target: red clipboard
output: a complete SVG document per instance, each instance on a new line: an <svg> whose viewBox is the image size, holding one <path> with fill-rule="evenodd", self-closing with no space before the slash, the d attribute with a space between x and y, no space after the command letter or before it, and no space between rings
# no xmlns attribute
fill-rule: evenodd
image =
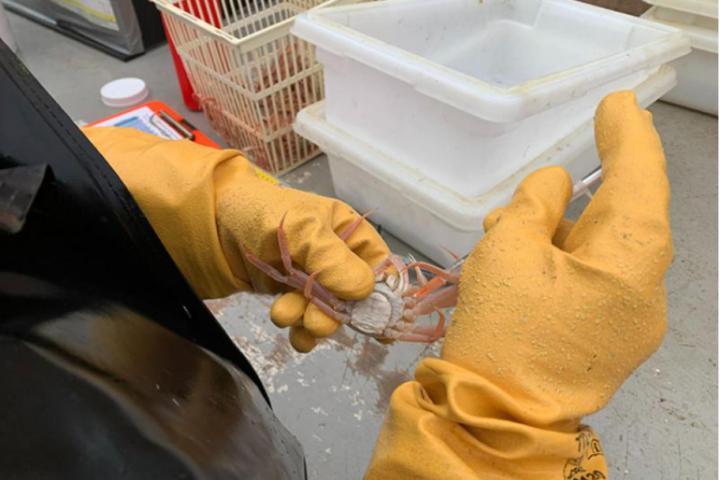
<svg viewBox="0 0 720 480"><path fill-rule="evenodd" d="M128 127L132 128L136 125L141 126L146 126L140 123L139 116L134 120L133 113L143 114L143 120L148 109L153 113L153 122L157 122L154 126L161 132L165 132L170 135L163 135L141 128L140 129L149 133L157 134L165 138L184 139L189 139L198 144L221 150L221 147L214 142L179 114L162 101L153 100L133 107L96 121L89 124L88 126L113 126ZM113 120L118 120L118 123L114 123ZM177 135L171 135L172 131Z"/></svg>

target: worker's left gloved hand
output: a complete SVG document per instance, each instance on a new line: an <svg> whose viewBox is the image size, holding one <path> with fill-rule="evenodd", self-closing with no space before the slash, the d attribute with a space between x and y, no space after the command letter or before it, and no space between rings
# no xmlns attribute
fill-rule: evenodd
<svg viewBox="0 0 720 480"><path fill-rule="evenodd" d="M242 249L284 273L277 238L277 230L283 218L290 254L298 268L308 273L319 272L315 280L340 298L354 300L366 297L374 287L373 267L389 256L389 249L374 228L364 220L345 242L338 236L360 216L349 206L337 200L278 186L258 175L257 171L238 151L210 149L187 141L164 140L132 129L120 128L85 128L85 133L118 174L131 192L182 272L198 294L206 299L222 297L239 290L253 290L264 293L273 293L286 289L246 262ZM308 302L300 292L289 292L279 298L272 307L271 318L278 327L291 327L290 341L297 350L307 352L313 348L317 339L331 335L340 324Z"/></svg>

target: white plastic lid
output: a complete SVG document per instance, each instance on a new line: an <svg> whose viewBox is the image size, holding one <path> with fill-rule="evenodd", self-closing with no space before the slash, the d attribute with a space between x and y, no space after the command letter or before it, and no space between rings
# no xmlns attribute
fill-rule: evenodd
<svg viewBox="0 0 720 480"><path fill-rule="evenodd" d="M718 0L643 0L649 4L684 12L705 16L718 19Z"/></svg>
<svg viewBox="0 0 720 480"><path fill-rule="evenodd" d="M148 90L145 82L138 78L124 78L109 82L101 88L101 97L104 104L111 107L128 107L141 102L148 97Z"/></svg>

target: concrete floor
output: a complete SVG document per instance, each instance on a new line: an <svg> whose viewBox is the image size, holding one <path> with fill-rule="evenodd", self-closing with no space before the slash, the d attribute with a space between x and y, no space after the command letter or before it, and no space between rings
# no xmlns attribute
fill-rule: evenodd
<svg viewBox="0 0 720 480"><path fill-rule="evenodd" d="M661 350L636 372L604 411L586 420L601 434L612 478L639 480L654 478L691 479L718 478L717 368L718 162L718 119L665 104L656 104L651 108L666 149L673 192L672 211L676 256L667 278L669 309L669 330ZM305 445L310 479L360 478L369 459L392 390L410 377L419 358L438 355L439 345L398 344L388 348L344 330L308 355L296 355L288 345L285 333L277 330L266 317L273 298L241 295L208 304L258 370L269 391L278 417ZM185 110L176 85L170 54L164 46L126 64L11 14L11 25L27 66L73 119L91 121L115 112L100 102L99 89L106 82L122 76L140 76L148 82L152 98L163 100L204 131L211 132L202 116ZM283 178L296 188L334 195L325 157L320 157ZM402 254L413 251L406 245L388 236L391 249ZM580 202L571 206L571 216L576 216L584 205Z"/></svg>

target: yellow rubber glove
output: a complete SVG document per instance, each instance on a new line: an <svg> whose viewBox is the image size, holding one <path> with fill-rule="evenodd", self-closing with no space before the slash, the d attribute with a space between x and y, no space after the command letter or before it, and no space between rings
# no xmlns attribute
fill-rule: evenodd
<svg viewBox="0 0 720 480"><path fill-rule="evenodd" d="M254 267L246 265L241 248L283 272L277 239L277 228L285 215L284 227L292 258L299 268L309 273L320 271L316 280L338 297L352 300L366 297L374 287L373 267L388 257L389 249L374 228L365 220L345 242L338 236L360 215L340 201L278 186L258 176L255 168L238 151L207 148L188 141L170 141L127 128L92 127L83 129L90 140L111 165L131 192L181 271L199 295L205 299L222 297L239 290L254 290L265 294L286 290ZM272 306L271 317L276 326L291 327L289 340L297 350L307 352L313 348L317 340L333 333L339 324L310 303L298 292L290 292L280 297Z"/></svg>
<svg viewBox="0 0 720 480"><path fill-rule="evenodd" d="M653 127L650 113L639 108L632 92L619 92L603 100L595 118L597 145L602 162L604 182L575 226L561 221L571 194L571 180L562 168L546 168L529 175L519 187L507 208L486 218L486 234L463 266L458 304L442 348L441 359L425 359L417 369L415 380L396 389L366 477L370 480L406 478L421 479L496 479L571 480L608 478L601 445L591 429L580 424L581 418L601 409L633 371L659 347L665 332L666 314L664 275L673 255L669 219L669 188L661 142Z"/></svg>

